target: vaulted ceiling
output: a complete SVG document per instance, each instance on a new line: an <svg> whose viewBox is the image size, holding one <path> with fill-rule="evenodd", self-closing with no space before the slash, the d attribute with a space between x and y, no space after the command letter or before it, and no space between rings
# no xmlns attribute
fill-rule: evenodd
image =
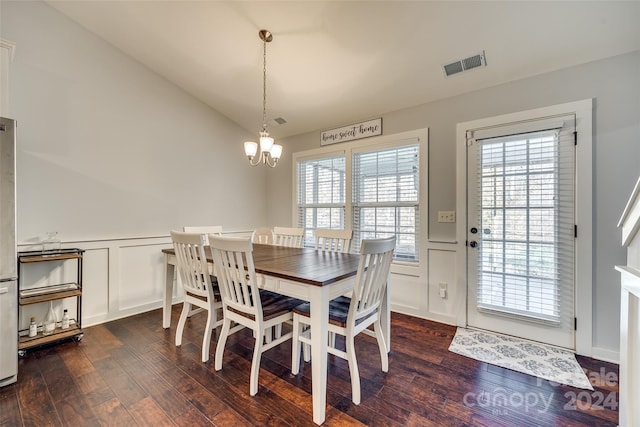
<svg viewBox="0 0 640 427"><path fill-rule="evenodd" d="M348 124L393 111L535 75L640 49L640 2L592 1L256 1L71 1L50 0L50 5L251 132L257 133L262 123L262 43L257 32L263 27L273 32L274 40L267 47L267 121L282 117L288 122L279 126L269 123L271 135L281 137ZM485 51L487 66L445 78L442 65Z"/></svg>

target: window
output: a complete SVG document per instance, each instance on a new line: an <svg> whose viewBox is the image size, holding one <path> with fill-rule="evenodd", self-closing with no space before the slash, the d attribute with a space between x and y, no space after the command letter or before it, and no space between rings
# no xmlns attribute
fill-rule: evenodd
<svg viewBox="0 0 640 427"><path fill-rule="evenodd" d="M352 220L353 236L352 251L359 251L361 239L379 238L395 235L397 239L395 260L418 261L419 251L419 143L410 144L372 151L355 151L352 160Z"/></svg>
<svg viewBox="0 0 640 427"><path fill-rule="evenodd" d="M345 229L345 156L342 154L337 156L310 160L298 161L297 166L297 189L298 225L305 229L304 246L314 246L313 230L317 228Z"/></svg>
<svg viewBox="0 0 640 427"><path fill-rule="evenodd" d="M305 246L314 246L314 233L315 228L352 229L351 252L359 252L361 240L396 235L395 259L410 262L419 262L420 187L419 160L420 143L418 138L400 140L396 139L384 145L377 145L375 149L363 142L345 146L345 152L318 154L296 160L296 200L295 213L297 225L305 229Z"/></svg>

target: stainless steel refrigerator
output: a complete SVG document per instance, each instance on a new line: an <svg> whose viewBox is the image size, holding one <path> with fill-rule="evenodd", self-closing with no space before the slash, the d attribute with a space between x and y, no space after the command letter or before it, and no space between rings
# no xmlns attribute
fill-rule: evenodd
<svg viewBox="0 0 640 427"><path fill-rule="evenodd" d="M13 119L0 118L0 387L17 382L18 357L17 349L18 333L17 278L16 245L16 186L15 171L16 123Z"/></svg>

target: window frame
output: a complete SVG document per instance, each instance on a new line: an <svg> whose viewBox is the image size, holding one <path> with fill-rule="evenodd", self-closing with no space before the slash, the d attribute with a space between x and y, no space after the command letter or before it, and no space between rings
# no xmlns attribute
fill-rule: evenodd
<svg viewBox="0 0 640 427"><path fill-rule="evenodd" d="M349 225L353 224L352 181L352 160L354 151L373 151L405 145L417 142L419 147L419 188L418 203L419 215L417 227L418 231L416 246L417 257L415 261L408 261L395 258L393 262L396 266L418 267L426 265L428 235L428 127L389 135L385 135L347 142L339 144L339 149L333 145L292 153L292 172L292 226L298 226L299 222L298 190L297 173L298 162L313 159L330 157L339 153L344 153L345 159L345 224Z"/></svg>

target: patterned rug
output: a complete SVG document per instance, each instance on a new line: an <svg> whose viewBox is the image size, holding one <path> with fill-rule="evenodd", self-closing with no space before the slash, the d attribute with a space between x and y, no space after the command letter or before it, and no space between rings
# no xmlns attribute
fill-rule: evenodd
<svg viewBox="0 0 640 427"><path fill-rule="evenodd" d="M448 351L450 351L484 362L524 373L554 382L579 388L593 390L592 385L575 358L574 354L568 351L512 337L458 327Z"/></svg>

